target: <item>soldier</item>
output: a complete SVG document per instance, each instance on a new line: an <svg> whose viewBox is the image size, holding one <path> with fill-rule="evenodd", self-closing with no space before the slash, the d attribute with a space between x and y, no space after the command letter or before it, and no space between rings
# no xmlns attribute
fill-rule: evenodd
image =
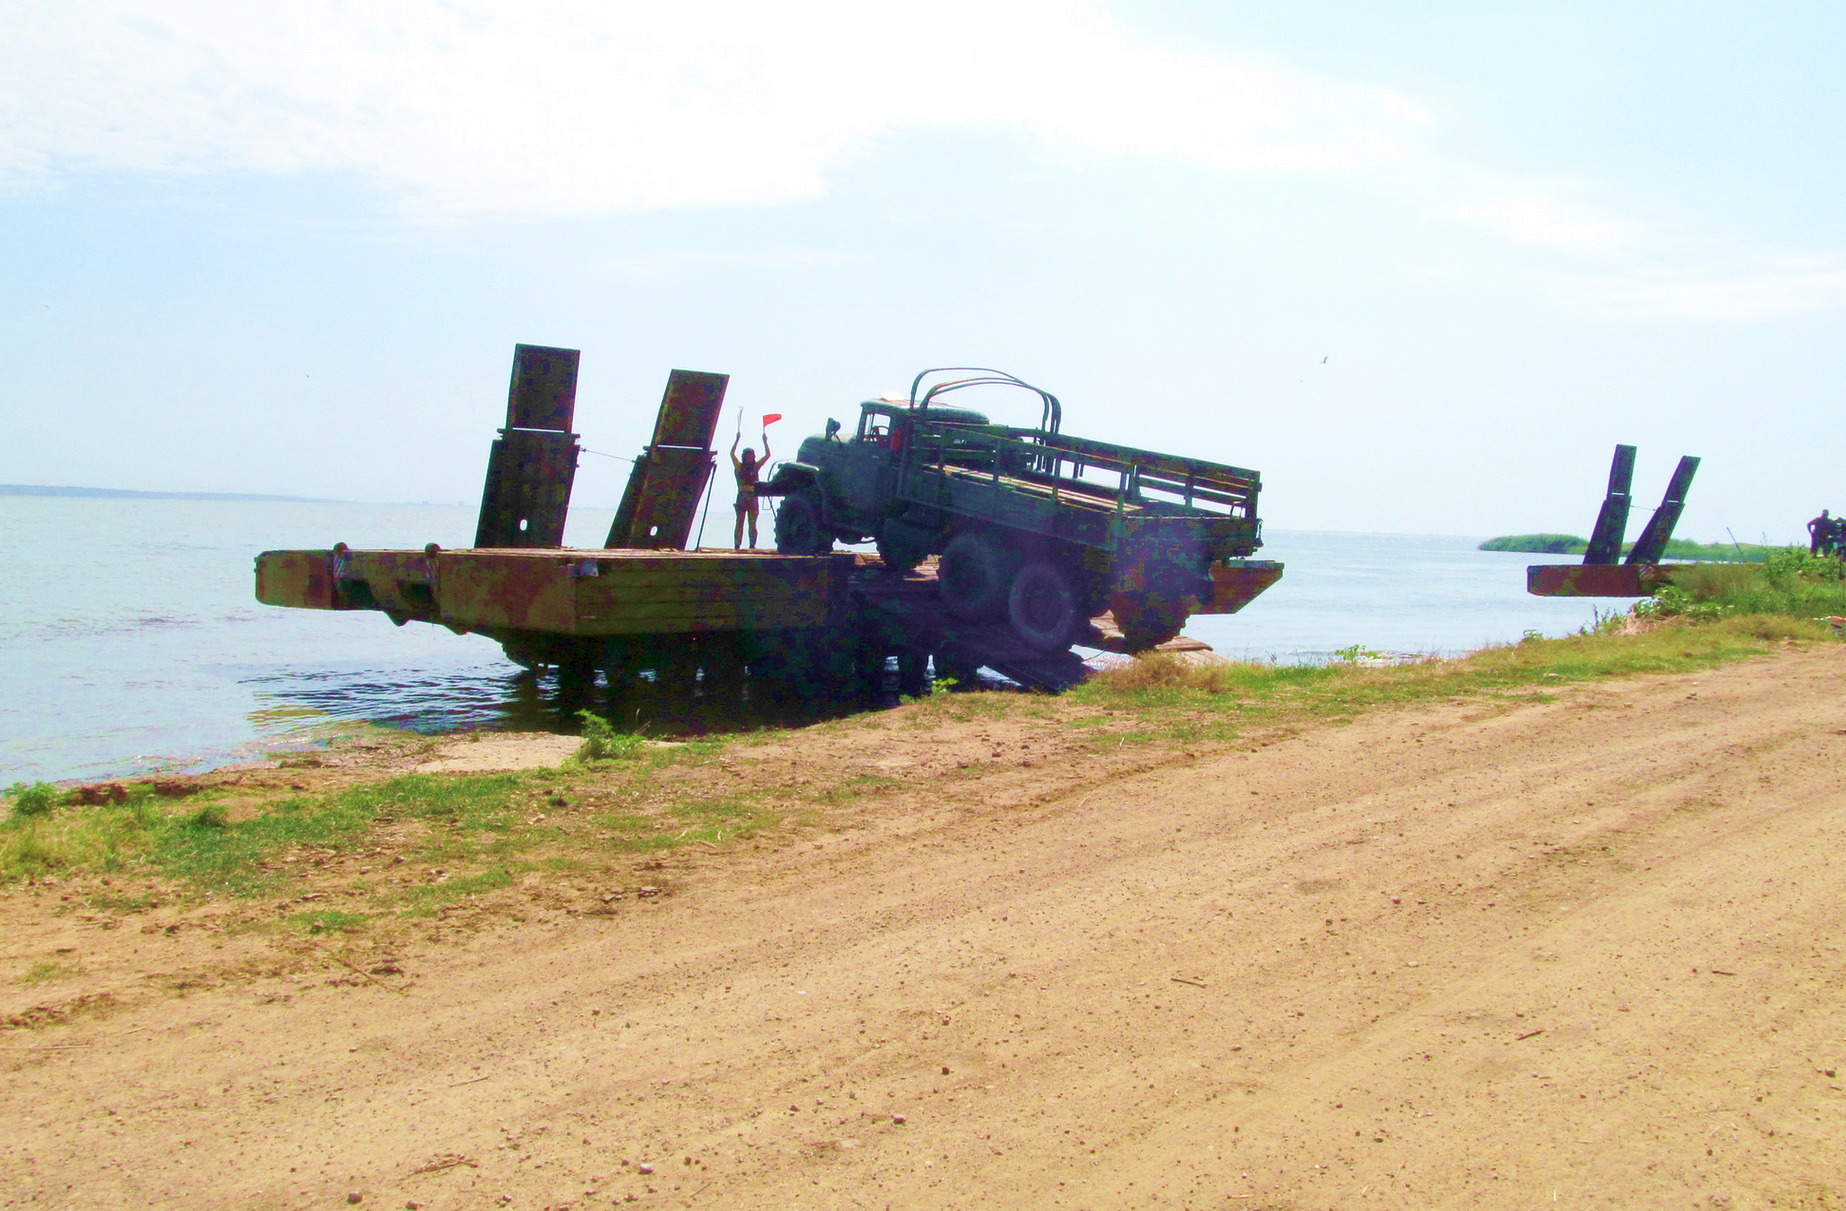
<svg viewBox="0 0 1846 1211"><path fill-rule="evenodd" d="M757 494L760 463L752 448L744 448L740 459L737 449L741 433L734 440L730 453L738 494L735 505L734 549L743 550L743 537L747 523L751 549L755 548L758 541L759 500ZM765 430L762 437L764 448L762 462L766 462L772 456Z"/></svg>
<svg viewBox="0 0 1846 1211"><path fill-rule="evenodd" d="M1838 523L1830 517L1829 510L1823 509L1820 515L1807 523L1807 528L1810 535L1810 555L1830 555L1834 553L1838 538Z"/></svg>

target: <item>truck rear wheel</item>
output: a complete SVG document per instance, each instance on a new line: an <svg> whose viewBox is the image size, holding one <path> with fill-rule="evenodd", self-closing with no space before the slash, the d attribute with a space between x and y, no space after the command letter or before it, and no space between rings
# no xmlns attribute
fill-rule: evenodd
<svg viewBox="0 0 1846 1211"><path fill-rule="evenodd" d="M828 553L832 546L832 537L824 530L819 503L808 490L789 492L783 499L777 511L775 526L775 540L778 553L788 555L815 555Z"/></svg>
<svg viewBox="0 0 1846 1211"><path fill-rule="evenodd" d="M1016 564L985 532L970 529L960 532L951 539L941 557L938 570L939 593L947 609L958 617L969 620L995 619L1005 612Z"/></svg>
<svg viewBox="0 0 1846 1211"><path fill-rule="evenodd" d="M1088 620L1077 579L1065 566L1050 559L1038 558L1027 562L1014 578L1007 597L1007 617L1013 628L1030 648L1047 653L1067 648L1077 639Z"/></svg>

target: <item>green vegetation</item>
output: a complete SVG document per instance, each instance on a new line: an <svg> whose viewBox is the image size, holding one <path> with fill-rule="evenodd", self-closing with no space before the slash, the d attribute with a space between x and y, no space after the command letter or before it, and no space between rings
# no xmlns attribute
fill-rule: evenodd
<svg viewBox="0 0 1846 1211"><path fill-rule="evenodd" d="M1714 543L1704 544L1676 538L1668 540L1663 551L1663 559L1754 563L1765 562L1778 552L1799 549L1754 544ZM1626 544L1623 551L1631 550L1632 544Z"/></svg>
<svg viewBox="0 0 1846 1211"><path fill-rule="evenodd" d="M1491 538L1479 544L1477 549L1489 551L1521 552L1555 554L1581 554L1588 549L1588 540L1574 535L1549 533L1534 533Z"/></svg>
<svg viewBox="0 0 1846 1211"><path fill-rule="evenodd" d="M1834 557L1817 557L1800 548L1783 548L1761 564L1701 565L1675 570L1671 583L1661 588L1653 600L1639 604L1636 611L1640 616L1705 621L1752 615L1780 615L1806 620L1846 615L1846 564Z"/></svg>
<svg viewBox="0 0 1846 1211"><path fill-rule="evenodd" d="M1764 562L1777 552L1798 549L1754 544L1701 543L1675 538L1668 541L1663 551L1664 559L1736 562ZM1478 544L1479 550L1570 555L1580 555L1588 549L1587 540L1573 534L1535 533L1495 537ZM1633 543L1625 543L1622 549L1625 554L1632 549Z"/></svg>
<svg viewBox="0 0 1846 1211"><path fill-rule="evenodd" d="M51 807L43 809L37 786L13 792L12 810L0 825L0 883L65 870L93 870L105 872L117 870L147 851L150 831L162 817L146 795L133 795L127 801L96 807L65 806L65 795L57 795Z"/></svg>
<svg viewBox="0 0 1846 1211"><path fill-rule="evenodd" d="M79 973L57 962L41 961L33 964L19 980L21 984L30 986L68 977Z"/></svg>
<svg viewBox="0 0 1846 1211"><path fill-rule="evenodd" d="M512 884L526 871L573 868L617 855L666 851L693 844L712 846L750 833L777 818L752 789L720 796L676 792L676 766L697 766L723 752L723 741L653 747L610 730L594 763L520 773L407 775L312 795L297 794L231 810L210 790L185 799L161 800L147 786L133 786L123 801L79 805L51 787L14 787L0 830L0 882L91 873L177 880L191 897L288 895L328 864L354 862L377 849L388 830L398 877L384 881L364 866L344 889L370 898L371 915L315 909L282 918L284 928L314 933L359 930L372 916L401 911L415 916ZM155 901L130 889L97 894L90 906L109 911L140 911Z"/></svg>
<svg viewBox="0 0 1846 1211"><path fill-rule="evenodd" d="M364 930L370 923L370 919L361 914L330 910L294 914L284 919L284 925L298 931L308 933L335 932L356 932Z"/></svg>
<svg viewBox="0 0 1846 1211"><path fill-rule="evenodd" d="M13 799L12 813L19 817L36 817L48 815L64 802L65 796L55 785L41 782L28 785L22 782L16 784L7 792Z"/></svg>
<svg viewBox="0 0 1846 1211"><path fill-rule="evenodd" d="M1690 671L1764 652L1769 643L1789 639L1824 639L1828 629L1810 620L1778 614L1737 614L1702 625L1615 615L1577 635L1556 639L1530 637L1515 645L1485 649L1460 659L1436 659L1371 668L1347 660L1319 667L1246 663L1190 664L1177 657L1147 656L1128 666L1104 672L1069 695L1073 702L1126 714L1137 727L1153 726L1180 743L1233 739L1252 724L1348 717L1370 707L1486 695L1525 696L1569 682L1646 673ZM1119 744L1117 733L1098 730L1093 744Z"/></svg>
<svg viewBox="0 0 1846 1211"><path fill-rule="evenodd" d="M583 742L577 753L578 759L583 761L616 760L630 758L645 745L644 739L640 735L618 732L608 720L588 710L577 712Z"/></svg>
<svg viewBox="0 0 1846 1211"><path fill-rule="evenodd" d="M476 874L447 879L437 883L411 889L406 898L421 908L452 903L476 895L510 886L515 880L515 870L506 866L498 866Z"/></svg>

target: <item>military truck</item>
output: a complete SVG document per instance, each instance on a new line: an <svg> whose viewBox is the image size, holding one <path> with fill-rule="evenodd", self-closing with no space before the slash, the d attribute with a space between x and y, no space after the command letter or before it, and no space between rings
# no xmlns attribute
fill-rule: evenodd
<svg viewBox="0 0 1846 1211"><path fill-rule="evenodd" d="M1003 619L1034 649L1053 652L1089 637L1093 620L1110 614L1127 651L1143 651L1175 637L1191 613L1235 611L1281 576L1281 564L1248 559L1261 545L1257 471L1064 435L1058 398L1006 372L982 368L934 368L914 378L908 398L863 402L855 431L846 437L837 419L801 444L795 459L781 464L760 494L781 497L775 524L776 549L785 554L818 555L841 543L873 542L887 569L902 575L935 554L940 597L947 610L964 619ZM1036 396L1040 414L1036 428L996 424L983 412L942 402L951 393L998 385Z"/></svg>

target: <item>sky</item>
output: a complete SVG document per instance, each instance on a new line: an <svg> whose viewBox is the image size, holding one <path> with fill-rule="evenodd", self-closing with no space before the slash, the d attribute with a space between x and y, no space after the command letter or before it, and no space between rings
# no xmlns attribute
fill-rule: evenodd
<svg viewBox="0 0 1846 1211"><path fill-rule="evenodd" d="M1846 289L1846 5L1772 0L1217 0L945 0L892 7L850 1L368 0L255 5L211 0L12 0L0 74L0 482L447 502L475 500L518 341L582 349L576 425L589 450L633 457L673 367L731 374L729 427L775 411L774 454L933 365L999 366L1061 396L1067 431L1260 470L1270 527L1475 535L1591 527L1616 442L1638 444L1636 533L1681 453L1702 456L1680 535L1793 542L1820 507L1843 508ZM575 500L601 506L619 499L626 463L585 456ZM1030 423L1028 397L991 396L995 419Z"/></svg>

